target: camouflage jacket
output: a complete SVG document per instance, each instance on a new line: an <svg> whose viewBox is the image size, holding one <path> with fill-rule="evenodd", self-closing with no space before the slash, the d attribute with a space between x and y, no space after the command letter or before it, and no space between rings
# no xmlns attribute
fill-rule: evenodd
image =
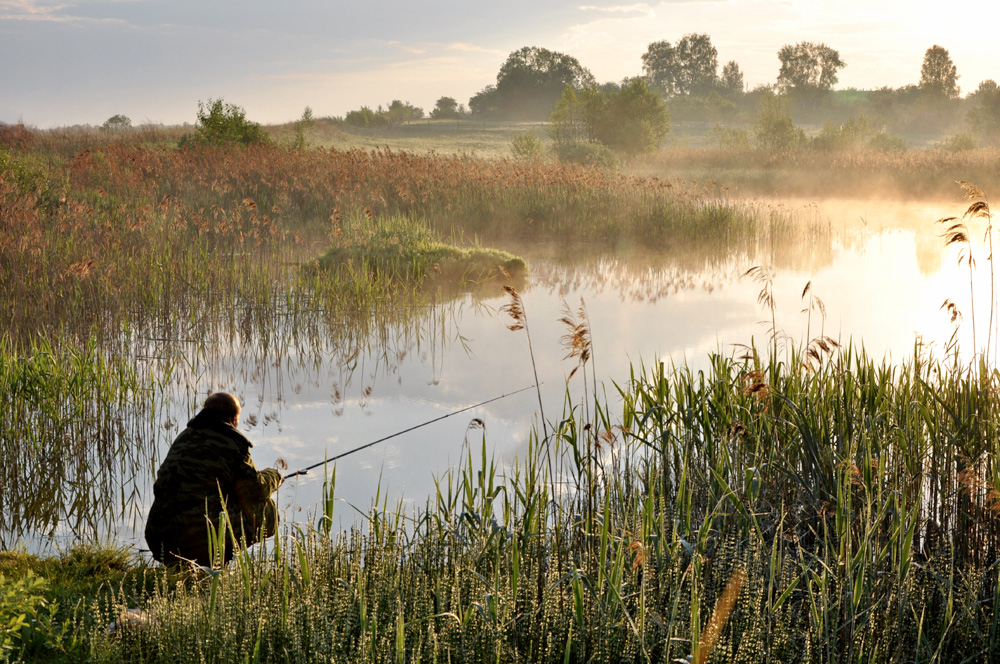
<svg viewBox="0 0 1000 664"><path fill-rule="evenodd" d="M170 563L178 557L194 560L205 566L210 565L208 527L209 522L217 532L224 503L237 541L245 541L247 545L274 534L278 520L275 506L269 495L283 482L280 474L274 469L257 470L249 454L252 443L234 427L212 411L203 410L189 422L186 429L175 439L158 471L154 487L154 498L145 529L146 540L155 559ZM232 538L227 535L226 562L233 556Z"/></svg>

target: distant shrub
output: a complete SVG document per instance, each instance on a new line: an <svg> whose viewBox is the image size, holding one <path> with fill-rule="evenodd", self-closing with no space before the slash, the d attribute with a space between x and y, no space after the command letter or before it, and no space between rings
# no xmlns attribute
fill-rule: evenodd
<svg viewBox="0 0 1000 664"><path fill-rule="evenodd" d="M838 125L830 123L825 124L820 134L813 138L810 143L814 149L826 151L833 151L853 149L864 147L872 136L876 133L866 116L858 118L851 118L842 124Z"/></svg>
<svg viewBox="0 0 1000 664"><path fill-rule="evenodd" d="M349 112L345 115L345 123L355 127L364 128L393 128L423 118L423 109L414 106L408 102L393 100L385 109L380 105L375 111L366 106Z"/></svg>
<svg viewBox="0 0 1000 664"><path fill-rule="evenodd" d="M116 114L106 120L102 127L105 132L114 133L119 133L127 131L132 128L132 122L127 116L120 114Z"/></svg>
<svg viewBox="0 0 1000 664"><path fill-rule="evenodd" d="M667 106L659 94L650 89L642 77L624 80L618 91L602 92L592 89L586 90L584 94L585 117L590 135L602 144L623 154L634 155L654 151L668 134L670 124Z"/></svg>
<svg viewBox="0 0 1000 664"><path fill-rule="evenodd" d="M717 91L713 91L704 96L693 96L683 95L672 98L669 102L669 108L670 116L676 120L701 122L710 121L721 122L734 122L740 120L743 113L742 108L730 99L720 95Z"/></svg>
<svg viewBox="0 0 1000 664"><path fill-rule="evenodd" d="M434 119L457 119L462 118L465 114L464 106L459 104L454 98L443 96L438 99L434 109L433 108L429 116Z"/></svg>
<svg viewBox="0 0 1000 664"><path fill-rule="evenodd" d="M821 133L810 141L810 146L815 149L823 151L832 151L866 149L889 153L898 152L903 152L908 148L904 138L889 133L883 129L876 129L866 115L849 119L841 125L826 124Z"/></svg>
<svg viewBox="0 0 1000 664"><path fill-rule="evenodd" d="M300 119L295 124L294 128L295 134L292 143L292 147L296 149L305 149L308 145L305 134L307 129L310 129L315 123L315 121L311 107L306 106Z"/></svg>
<svg viewBox="0 0 1000 664"><path fill-rule="evenodd" d="M599 143L624 154L635 155L656 150L669 131L669 115L666 105L659 94L650 89L642 78L626 79L619 88L607 89L591 86L578 93L573 87L567 86L550 117L550 135L556 144L557 153L578 150L574 145L586 141Z"/></svg>
<svg viewBox="0 0 1000 664"><path fill-rule="evenodd" d="M606 146L597 143L575 142L558 145L555 152L561 162L574 163L609 169L615 169L618 165L618 160L614 152Z"/></svg>
<svg viewBox="0 0 1000 664"><path fill-rule="evenodd" d="M190 143L209 145L239 144L244 145L267 142L267 137L260 124L246 119L244 109L233 104L225 103L221 98L215 100L209 99L207 103L198 102L197 122L194 136L186 135L181 138L180 143L182 147Z"/></svg>
<svg viewBox="0 0 1000 664"><path fill-rule="evenodd" d="M344 119L345 123L351 126L361 128L383 128L387 127L389 123L387 118L384 113L377 112L366 106L364 106L359 109L350 111L346 114Z"/></svg>
<svg viewBox="0 0 1000 664"><path fill-rule="evenodd" d="M424 115L422 108L413 105L407 101L402 101L397 99L392 101L383 112L381 105L378 111L384 114L390 127L394 127L402 125L412 121L421 119Z"/></svg>
<svg viewBox="0 0 1000 664"><path fill-rule="evenodd" d="M754 119L752 129L755 146L759 149L770 152L786 152L798 150L807 144L807 138L803 130L795 125L785 100L774 95L769 95L762 98L758 112Z"/></svg>
<svg viewBox="0 0 1000 664"><path fill-rule="evenodd" d="M750 137L748 132L745 128L727 127L717 123L708 133L707 138L710 142L720 149L741 152L749 151L750 145Z"/></svg>
<svg viewBox="0 0 1000 664"><path fill-rule="evenodd" d="M874 133L867 143L867 147L872 150L887 153L900 153L905 152L908 148L906 140L902 137L897 135L891 134L884 130Z"/></svg>
<svg viewBox="0 0 1000 664"><path fill-rule="evenodd" d="M978 141L973 134L966 132L959 132L949 136L935 145L935 147L951 152L961 152L978 148Z"/></svg>
<svg viewBox="0 0 1000 664"><path fill-rule="evenodd" d="M540 159L544 153L544 149L542 141L533 128L529 131L518 135L513 138L511 142L510 148L513 155L516 159L528 161L536 161Z"/></svg>

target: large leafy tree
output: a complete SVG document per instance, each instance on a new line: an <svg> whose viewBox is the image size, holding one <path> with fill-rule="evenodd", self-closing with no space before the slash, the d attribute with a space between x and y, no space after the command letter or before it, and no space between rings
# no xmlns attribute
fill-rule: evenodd
<svg viewBox="0 0 1000 664"><path fill-rule="evenodd" d="M642 57L644 75L648 84L665 95L705 95L717 85L718 54L708 35L692 33L684 36L674 45L666 41L660 41L649 44L646 52Z"/></svg>
<svg viewBox="0 0 1000 664"><path fill-rule="evenodd" d="M538 47L525 47L511 53L498 72L496 86L489 86L470 100L470 108L477 113L492 113L512 119L540 119L548 117L567 85L577 90L596 84L593 75L572 56Z"/></svg>
<svg viewBox="0 0 1000 664"><path fill-rule="evenodd" d="M742 93L744 89L744 76L736 61L729 61L722 69L718 85L721 91L727 94L732 95Z"/></svg>
<svg viewBox="0 0 1000 664"><path fill-rule="evenodd" d="M959 93L957 69L953 62L947 49L940 46L935 45L927 49L922 63L919 87L921 91L934 97L953 99L958 97Z"/></svg>
<svg viewBox="0 0 1000 664"><path fill-rule="evenodd" d="M420 107L416 107L407 101L405 102L397 99L392 101L384 112L389 127L395 127L423 117L423 111Z"/></svg>
<svg viewBox="0 0 1000 664"><path fill-rule="evenodd" d="M497 90L495 84L489 84L480 91L471 97L469 101L469 109L472 114L477 116L484 117L494 116L499 114Z"/></svg>
<svg viewBox="0 0 1000 664"><path fill-rule="evenodd" d="M814 98L817 94L829 91L837 81L837 72L846 66L837 51L823 43L801 42L794 45L785 45L777 52L781 65L776 84L780 90L801 97Z"/></svg>
<svg viewBox="0 0 1000 664"><path fill-rule="evenodd" d="M442 96L437 101L435 107L430 114L430 118L440 119L459 118L464 114L456 100L450 97Z"/></svg>
<svg viewBox="0 0 1000 664"><path fill-rule="evenodd" d="M975 92L970 95L968 99L971 107L966 116L966 121L974 132L984 141L991 144L1000 143L1000 87L993 79L988 79L980 83Z"/></svg>
<svg viewBox="0 0 1000 664"><path fill-rule="evenodd" d="M593 123L593 134L598 141L615 150L629 154L637 154L655 150L669 131L669 117L666 105L658 94L648 87L644 79L638 77L624 81L618 92L603 93L603 102L594 114L588 114L588 120Z"/></svg>
<svg viewBox="0 0 1000 664"><path fill-rule="evenodd" d="M655 150L669 131L669 117L666 105L661 96L649 87L644 78L625 79L619 88L609 90L591 86L578 93L568 85L551 116L550 134L558 147L585 141L598 143L625 154L636 154Z"/></svg>

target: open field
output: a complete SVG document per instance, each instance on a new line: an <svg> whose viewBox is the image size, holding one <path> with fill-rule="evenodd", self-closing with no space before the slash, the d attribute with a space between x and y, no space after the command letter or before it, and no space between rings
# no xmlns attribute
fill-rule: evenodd
<svg viewBox="0 0 1000 664"><path fill-rule="evenodd" d="M432 153L474 156L484 158L507 158L511 156L510 144L515 136L534 130L540 138L547 139L547 127L546 123L484 122L465 120L420 120L389 129L362 129L335 123L327 119L320 119L304 131L303 136L309 146L342 150L360 149L367 150L384 148L421 154ZM268 127L269 134L277 141L292 143L295 138L294 123Z"/></svg>
<svg viewBox="0 0 1000 664"><path fill-rule="evenodd" d="M845 196L899 199L954 199L954 180L973 181L988 190L1000 189L1000 152L995 147L952 151L939 146L947 136L915 135L906 138L911 148L903 152L885 152L873 149L827 150L804 149L780 155L755 150L737 151L719 148L712 137L713 123L683 122L675 125L662 150L620 164L623 172L716 184L747 195L808 196ZM420 153L457 154L493 159L511 157L511 141L518 135L532 130L550 151L552 146L547 124L479 123L468 121L422 121L391 129L358 129L321 120L304 133L310 145L338 149L370 149L386 148ZM291 143L294 133L293 125L269 127L272 137ZM819 134L823 127L805 126L807 135Z"/></svg>
<svg viewBox="0 0 1000 664"><path fill-rule="evenodd" d="M487 253L508 243L557 239L567 255L633 242L654 249L695 249L720 259L742 247L785 240L809 244L826 232L723 189L781 187L814 179L835 191L885 171L916 192L929 183L954 196L953 178L990 175L992 153L802 156L796 161L675 149L629 167L659 174L652 177L553 164L479 159L413 144L403 153L394 149L172 148L173 135L124 139L26 132L0 135L0 281L11 286L0 293L0 468L3 535L70 528L82 543L44 560L16 550L0 553L0 655L28 661L578 661L981 662L1000 651L1000 473L997 468L1000 394L988 353L965 365L956 353L934 358L918 345L910 359L890 364L816 336L801 348L759 348L710 357L708 368L632 365L628 382L598 387L586 315L566 314L564 352L577 363L584 397L549 415L518 459L503 464L486 453L484 434L470 426L458 469L436 480L437 492L415 510L405 509L385 487L373 488L372 505L342 531L332 527L337 475L331 467L309 525L287 531L274 548L247 552L222 572L166 573L113 546L94 546L98 523L112 513L135 510L135 477L151 472L148 448L166 433L157 415L184 345L216 338L278 356L321 335L350 350L387 319L407 317L422 299L421 281L444 264L443 243ZM130 606L147 610L144 624L109 635L105 627ZM691 183L689 175L715 169L728 175L715 185ZM508 292L514 321L553 313L527 310ZM498 148L510 137L470 138Z"/></svg>

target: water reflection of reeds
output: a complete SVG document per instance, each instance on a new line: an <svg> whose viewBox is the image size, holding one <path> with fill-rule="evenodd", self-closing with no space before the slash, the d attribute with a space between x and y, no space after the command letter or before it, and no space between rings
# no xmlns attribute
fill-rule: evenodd
<svg viewBox="0 0 1000 664"><path fill-rule="evenodd" d="M3 413L0 428L0 548L11 547L27 535L50 534L62 529L81 539L94 539L105 524L133 514L140 498L134 478L145 471L158 439L157 409L163 398L163 384L135 364L106 354L92 344L81 349L58 350L40 341L26 354L13 354L8 340L0 344L0 395Z"/></svg>

